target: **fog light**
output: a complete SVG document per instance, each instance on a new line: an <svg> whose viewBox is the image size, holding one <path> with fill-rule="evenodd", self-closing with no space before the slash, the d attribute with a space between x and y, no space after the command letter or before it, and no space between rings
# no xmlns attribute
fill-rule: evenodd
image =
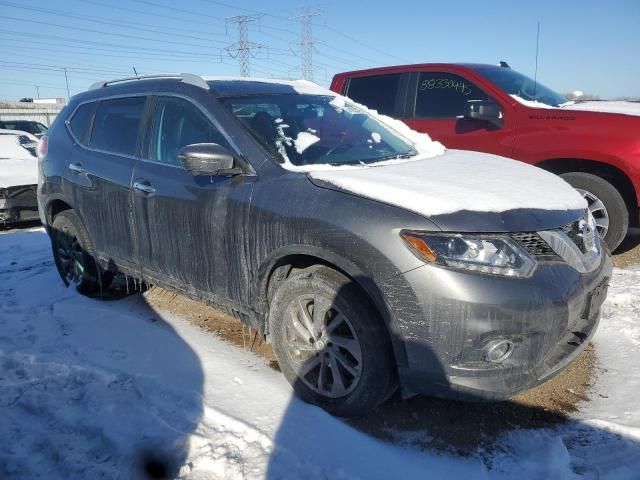
<svg viewBox="0 0 640 480"><path fill-rule="evenodd" d="M487 352L486 356L488 361L496 363L502 362L508 358L512 353L514 349L514 346L512 342L508 340L498 340L490 343L487 348Z"/></svg>

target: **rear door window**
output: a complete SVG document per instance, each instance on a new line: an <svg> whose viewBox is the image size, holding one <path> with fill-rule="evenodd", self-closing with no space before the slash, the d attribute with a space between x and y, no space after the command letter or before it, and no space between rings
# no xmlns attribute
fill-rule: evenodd
<svg viewBox="0 0 640 480"><path fill-rule="evenodd" d="M190 102L180 98L170 97L158 97L153 117L153 129L151 137L150 159L160 163L172 165L181 165L177 155L180 149L188 145L200 143L215 143L230 149L229 145L220 132L198 108Z"/></svg>
<svg viewBox="0 0 640 480"><path fill-rule="evenodd" d="M474 84L459 75L443 72L421 72L418 80L414 117L419 118L452 119L463 115L466 103L470 100L489 100L488 95Z"/></svg>
<svg viewBox="0 0 640 480"><path fill-rule="evenodd" d="M98 105L93 123L93 132L91 138L91 147L100 150L112 153L133 156L137 154L138 136L141 120L143 115L146 98L145 96L102 100Z"/></svg>
<svg viewBox="0 0 640 480"><path fill-rule="evenodd" d="M88 144L88 140L92 117L93 117L93 112L95 108L95 102L85 103L77 108L68 122L69 127L74 137L81 145L85 146Z"/></svg>
<svg viewBox="0 0 640 480"><path fill-rule="evenodd" d="M394 115L396 110L395 106L400 87L400 82L402 74L389 74L360 77L356 77L349 79L348 88L346 94L349 98L370 108L382 114L389 115Z"/></svg>

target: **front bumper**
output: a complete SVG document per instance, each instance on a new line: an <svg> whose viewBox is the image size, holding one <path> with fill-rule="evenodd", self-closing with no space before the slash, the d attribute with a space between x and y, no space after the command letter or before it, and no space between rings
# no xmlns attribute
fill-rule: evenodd
<svg viewBox="0 0 640 480"><path fill-rule="evenodd" d="M396 321L392 332L404 347L406 355L398 371L404 397L421 394L468 400L498 400L507 398L547 380L567 366L588 344L597 327L600 309L612 271L612 262L609 253L604 251L600 266L592 273L582 274L562 262L541 262L530 279L520 279L474 274L427 265L390 279L385 284L386 299ZM491 342L508 339L514 346L512 354L500 364L487 361L486 352Z"/></svg>
<svg viewBox="0 0 640 480"><path fill-rule="evenodd" d="M27 221L39 219L36 193L37 185L24 185L22 186L14 186L1 189L2 193L0 196L0 226L2 226Z"/></svg>

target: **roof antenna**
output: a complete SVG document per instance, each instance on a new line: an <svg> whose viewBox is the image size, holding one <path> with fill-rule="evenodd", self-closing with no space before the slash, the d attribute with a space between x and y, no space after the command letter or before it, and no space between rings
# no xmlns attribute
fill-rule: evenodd
<svg viewBox="0 0 640 480"><path fill-rule="evenodd" d="M134 72L135 76L138 76L138 74L135 67L136 66L132 66L132 68Z"/></svg>
<svg viewBox="0 0 640 480"><path fill-rule="evenodd" d="M506 68L510 69L511 68L509 64L505 61L501 61L500 60L499 65L501 68Z"/></svg>
<svg viewBox="0 0 640 480"><path fill-rule="evenodd" d="M538 20L537 25L536 49L535 62L534 83L534 101L536 100L537 92L537 78L538 64L539 48L540 26L540 20L539 22Z"/></svg>

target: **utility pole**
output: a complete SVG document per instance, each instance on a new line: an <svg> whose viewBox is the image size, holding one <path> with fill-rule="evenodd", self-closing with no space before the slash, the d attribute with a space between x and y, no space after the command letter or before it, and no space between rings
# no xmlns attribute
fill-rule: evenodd
<svg viewBox="0 0 640 480"><path fill-rule="evenodd" d="M313 68L313 54L314 44L312 32L312 18L323 13L319 10L305 9L301 14L291 18L295 20L300 20L301 26L300 42L298 44L300 48L301 68L302 77L307 80L313 80L314 69Z"/></svg>
<svg viewBox="0 0 640 480"><path fill-rule="evenodd" d="M38 100L40 98L39 87L40 86L36 85L35 86L37 92L37 96Z"/></svg>
<svg viewBox="0 0 640 480"><path fill-rule="evenodd" d="M68 82L67 67L63 67L64 72L65 76L66 87L67 93L67 99L69 102L70 97L69 86Z"/></svg>
<svg viewBox="0 0 640 480"><path fill-rule="evenodd" d="M242 15L231 17L226 19L227 27L230 23L237 25L239 36L237 41L225 49L232 58L238 58L239 62L240 74L243 78L250 76L250 60L253 50L264 48L264 45L259 44L249 41L249 23L260 19L261 15L257 14L255 15Z"/></svg>

